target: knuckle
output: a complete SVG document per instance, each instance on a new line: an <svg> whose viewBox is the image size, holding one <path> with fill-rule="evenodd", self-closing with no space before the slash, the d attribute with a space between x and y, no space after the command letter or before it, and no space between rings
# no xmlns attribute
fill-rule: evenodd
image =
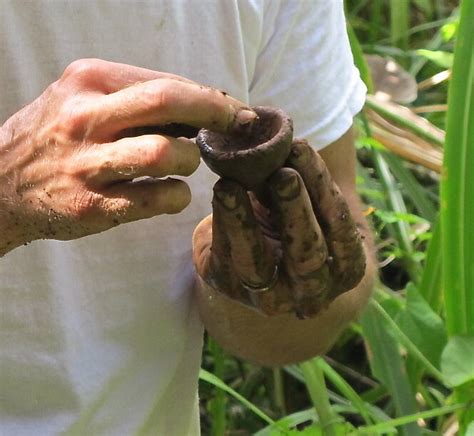
<svg viewBox="0 0 474 436"><path fill-rule="evenodd" d="M62 104L57 119L57 127L68 136L72 138L81 138L85 136L87 132L87 128L90 120L90 115L87 110L84 109L84 105L81 105L79 100L72 98L74 99L69 99Z"/></svg>
<svg viewBox="0 0 474 436"><path fill-rule="evenodd" d="M49 101L53 100L55 96L59 94L61 89L61 80L59 79L53 82L48 86L43 94L44 97Z"/></svg>
<svg viewBox="0 0 474 436"><path fill-rule="evenodd" d="M72 213L80 220L89 217L97 212L97 210L100 205L102 201L102 197L97 193L91 191L85 190L79 190L76 194L72 203Z"/></svg>
<svg viewBox="0 0 474 436"><path fill-rule="evenodd" d="M148 170L155 168L167 158L170 151L169 147L165 138L161 139L157 139L150 137L149 138L142 140L140 144L136 144L133 150L128 150L123 152L117 151L111 151L101 163L101 169L107 170L113 167L113 162L117 162L119 166L126 166L127 168L134 169L140 168Z"/></svg>
<svg viewBox="0 0 474 436"><path fill-rule="evenodd" d="M153 105L159 109L164 109L169 108L174 106L176 102L175 94L175 83L177 82L170 79L161 79L156 82L156 87L153 91L149 93L148 98L150 98Z"/></svg>
<svg viewBox="0 0 474 436"><path fill-rule="evenodd" d="M142 155L143 162L146 167L150 167L155 165L158 163L169 159L171 149L169 140L163 137L158 136L158 137L152 140L149 146L144 147Z"/></svg>
<svg viewBox="0 0 474 436"><path fill-rule="evenodd" d="M133 206L133 202L129 199L120 197L116 198L109 198L105 199L102 203L101 208L106 215L112 218L114 222L123 222L127 221L127 217L128 213Z"/></svg>
<svg viewBox="0 0 474 436"><path fill-rule="evenodd" d="M93 221L97 224L103 221L112 220L112 226L127 221L127 215L130 209L133 205L131 200L122 197L112 198L107 198L96 192L86 190L82 190L76 194L72 206L72 214L80 221Z"/></svg>
<svg viewBox="0 0 474 436"><path fill-rule="evenodd" d="M116 153L112 151L111 153L103 156L99 157L97 161L94 165L94 168L91 173L92 178L97 177L103 177L111 173L113 173L117 166L115 162L117 162Z"/></svg>
<svg viewBox="0 0 474 436"><path fill-rule="evenodd" d="M62 78L64 80L73 80L77 81L88 80L97 75L102 69L103 61L97 59L89 58L84 59L79 59L74 61L67 66L63 73Z"/></svg>

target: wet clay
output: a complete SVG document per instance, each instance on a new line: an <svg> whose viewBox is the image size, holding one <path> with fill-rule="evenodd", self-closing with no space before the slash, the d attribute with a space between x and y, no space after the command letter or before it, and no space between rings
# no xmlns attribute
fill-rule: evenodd
<svg viewBox="0 0 474 436"><path fill-rule="evenodd" d="M253 109L259 117L248 132L239 134L221 134L205 129L200 130L197 139L197 143L200 147L202 158L212 171L222 177L236 181L252 191L275 171L282 167L289 154L293 137L293 128L291 119L280 109L269 107L254 107Z"/></svg>

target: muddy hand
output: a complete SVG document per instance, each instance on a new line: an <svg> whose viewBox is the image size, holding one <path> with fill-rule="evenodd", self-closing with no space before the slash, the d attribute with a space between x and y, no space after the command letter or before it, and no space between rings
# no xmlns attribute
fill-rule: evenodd
<svg viewBox="0 0 474 436"><path fill-rule="evenodd" d="M141 129L148 126L188 125L197 128L210 128L222 132L241 131L257 116L243 104L221 92L175 75L94 59L73 62L58 80L46 89L40 97L8 120L0 129L0 199L0 255L19 245L39 238L72 239L103 231L119 224L166 213L178 213L190 202L190 190L184 181L171 178L160 179L169 175L188 176L198 167L200 159L198 147L190 139L153 133L153 129ZM134 180L149 175L146 180Z"/></svg>
<svg viewBox="0 0 474 436"><path fill-rule="evenodd" d="M285 167L279 170L268 179L261 192L248 194L239 184L226 180L219 180L214 188L213 215L202 222L194 234L194 259L199 273L205 283L230 297L269 315L274 315L292 312L301 318L307 318L315 315L339 295L355 287L363 277L365 270L365 258L361 238L344 199L319 155L311 149L305 141L295 141Z"/></svg>

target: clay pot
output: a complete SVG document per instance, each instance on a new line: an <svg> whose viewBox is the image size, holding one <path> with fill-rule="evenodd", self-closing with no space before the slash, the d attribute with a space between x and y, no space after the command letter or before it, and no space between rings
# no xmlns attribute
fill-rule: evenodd
<svg viewBox="0 0 474 436"><path fill-rule="evenodd" d="M211 170L223 178L231 179L241 184L249 190L254 190L275 171L282 167L290 152L293 136L292 120L280 109L269 107L254 107L253 109L259 116L248 133L240 134L221 134L205 129L199 131L196 140L200 148L202 158Z"/></svg>

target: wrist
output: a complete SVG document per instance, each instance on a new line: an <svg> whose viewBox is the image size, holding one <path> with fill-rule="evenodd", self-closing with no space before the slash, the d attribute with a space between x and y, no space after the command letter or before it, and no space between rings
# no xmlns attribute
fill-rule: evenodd
<svg viewBox="0 0 474 436"><path fill-rule="evenodd" d="M27 228L24 227L21 217L17 216L12 210L5 206L5 202L3 200L2 203L0 213L0 257L3 256L14 249L31 241L31 238L28 238L28 233ZM4 198L3 194L0 190L0 195Z"/></svg>
<svg viewBox="0 0 474 436"><path fill-rule="evenodd" d="M6 122L0 129L0 257L4 256L8 252L32 240L27 236L28 232L20 213L17 211L18 207L17 195L15 191L14 184L15 175L11 167L8 165L6 157L12 147L11 141L9 138Z"/></svg>

